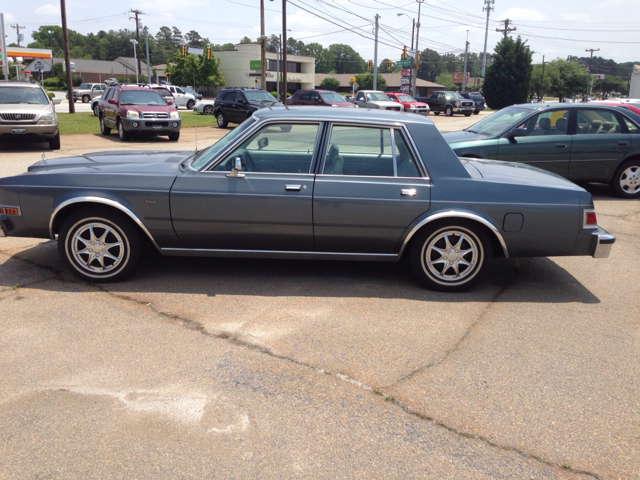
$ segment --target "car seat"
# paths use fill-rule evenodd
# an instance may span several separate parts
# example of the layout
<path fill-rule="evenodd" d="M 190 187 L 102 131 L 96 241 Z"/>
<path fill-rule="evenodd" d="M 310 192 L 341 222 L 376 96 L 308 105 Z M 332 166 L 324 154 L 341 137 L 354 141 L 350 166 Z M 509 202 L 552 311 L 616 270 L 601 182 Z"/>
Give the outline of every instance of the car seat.
<path fill-rule="evenodd" d="M 587 133 L 590 134 L 596 134 L 601 132 L 603 127 L 603 121 L 599 120 L 595 120 L 591 122 L 589 129 Z"/>
<path fill-rule="evenodd" d="M 323 174 L 343 175 L 344 159 L 339 154 L 339 147 L 333 143 L 329 148 Z"/>
<path fill-rule="evenodd" d="M 548 118 L 541 118 L 538 124 L 542 132 L 540 135 L 546 135 L 550 134 L 551 122 L 552 121 Z"/>
<path fill-rule="evenodd" d="M 568 120 L 567 119 L 563 117 L 564 118 L 558 118 L 556 122 L 556 130 L 555 134 L 558 135 L 565 135 L 567 131 L 568 124 Z"/>

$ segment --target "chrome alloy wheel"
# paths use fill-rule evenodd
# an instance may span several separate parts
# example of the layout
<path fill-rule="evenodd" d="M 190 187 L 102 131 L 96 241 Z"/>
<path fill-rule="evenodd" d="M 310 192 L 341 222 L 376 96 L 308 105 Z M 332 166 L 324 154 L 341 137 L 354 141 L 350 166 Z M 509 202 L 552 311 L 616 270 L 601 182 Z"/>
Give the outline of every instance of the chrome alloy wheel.
<path fill-rule="evenodd" d="M 628 194 L 632 195 L 640 192 L 640 167 L 637 165 L 631 165 L 623 171 L 619 178 L 620 186 L 621 190 Z"/>
<path fill-rule="evenodd" d="M 421 254 L 422 267 L 432 278 L 435 282 L 445 285 L 465 283 L 477 274 L 483 258 L 482 244 L 472 232 L 462 227 L 448 227 L 435 232 L 424 244 Z"/>
<path fill-rule="evenodd" d="M 80 267 L 88 273 L 103 275 L 115 270 L 127 259 L 128 253 L 127 245 L 123 235 L 112 227 L 95 219 L 80 226 L 74 233 L 67 246 L 76 264 L 76 268 Z"/>

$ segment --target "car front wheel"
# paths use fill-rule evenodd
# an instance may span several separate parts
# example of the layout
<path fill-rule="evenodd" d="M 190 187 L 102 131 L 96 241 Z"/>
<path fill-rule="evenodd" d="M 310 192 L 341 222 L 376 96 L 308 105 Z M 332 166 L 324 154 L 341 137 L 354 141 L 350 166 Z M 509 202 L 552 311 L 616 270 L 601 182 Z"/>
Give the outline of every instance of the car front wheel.
<path fill-rule="evenodd" d="M 220 111 L 217 115 L 217 124 L 219 128 L 226 128 L 228 124 L 228 123 L 223 113 L 221 112 Z"/>
<path fill-rule="evenodd" d="M 640 197 L 640 159 L 632 159 L 622 164 L 617 170 L 611 183 L 612 187 L 619 196 L 623 198 L 635 198 Z"/>
<path fill-rule="evenodd" d="M 195 103 L 193 100 L 189 100 L 186 105 L 186 107 L 188 110 L 192 110 Z"/>
<path fill-rule="evenodd" d="M 63 224 L 58 237 L 58 250 L 65 267 L 80 279 L 99 283 L 120 281 L 128 277 L 134 272 L 142 254 L 142 245 L 139 235 L 131 221 L 122 214 L 105 208 L 99 208 L 95 208 L 81 210 L 71 215 Z"/>
<path fill-rule="evenodd" d="M 172 141 L 178 141 L 180 137 L 180 131 L 176 131 L 178 132 L 171 132 L 168 136 L 169 140 Z"/>
<path fill-rule="evenodd" d="M 123 122 L 119 120 L 117 124 L 118 134 L 120 140 L 124 141 L 128 141 L 130 137 L 130 134 L 124 129 Z"/>
<path fill-rule="evenodd" d="M 209 105 L 205 106 L 204 105 L 203 112 L 204 114 L 209 115 L 213 115 L 214 113 L 213 106 Z"/>
<path fill-rule="evenodd" d="M 474 110 L 474 115 L 478 115 L 479 114 L 479 110 Z"/>
<path fill-rule="evenodd" d="M 60 135 L 59 133 L 51 140 L 49 140 L 49 146 L 51 150 L 58 150 L 61 148 L 60 141 Z"/>
<path fill-rule="evenodd" d="M 440 112 L 438 111 L 434 111 L 436 112 L 432 112 L 437 116 L 440 115 Z"/>
<path fill-rule="evenodd" d="M 88 103 L 90 100 L 90 96 L 88 95 L 83 95 L 82 98 L 82 102 L 84 103 Z"/>
<path fill-rule="evenodd" d="M 445 110 L 445 115 L 448 116 L 452 116 L 453 114 L 453 110 L 451 106 L 447 106 Z"/>
<path fill-rule="evenodd" d="M 417 278 L 429 289 L 448 292 L 457 292 L 466 290 L 478 283 L 483 275 L 492 256 L 492 245 L 485 232 L 479 227 L 470 222 L 452 219 L 447 222 L 439 222 L 422 230 L 417 236 L 412 244 L 410 255 L 412 269 Z"/>

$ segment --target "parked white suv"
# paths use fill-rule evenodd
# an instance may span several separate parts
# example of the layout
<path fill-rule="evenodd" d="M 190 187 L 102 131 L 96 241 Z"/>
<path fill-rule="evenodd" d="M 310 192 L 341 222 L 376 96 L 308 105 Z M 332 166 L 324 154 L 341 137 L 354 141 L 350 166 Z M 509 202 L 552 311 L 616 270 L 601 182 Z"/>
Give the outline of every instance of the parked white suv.
<path fill-rule="evenodd" d="M 355 104 L 361 108 L 369 108 L 387 110 L 404 111 L 403 105 L 392 101 L 389 98 L 384 92 L 371 90 L 361 90 L 356 93 Z"/>
<path fill-rule="evenodd" d="M 196 102 L 196 99 L 194 95 L 187 92 L 181 87 L 170 85 L 163 85 L 163 87 L 169 89 L 173 95 L 175 100 L 175 107 L 185 107 L 189 110 L 192 110 Z"/>

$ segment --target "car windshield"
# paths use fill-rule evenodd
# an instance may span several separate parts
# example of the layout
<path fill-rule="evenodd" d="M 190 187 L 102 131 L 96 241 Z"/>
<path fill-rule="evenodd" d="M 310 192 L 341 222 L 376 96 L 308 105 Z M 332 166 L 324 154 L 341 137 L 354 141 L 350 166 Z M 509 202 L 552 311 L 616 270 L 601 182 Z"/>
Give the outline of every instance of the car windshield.
<path fill-rule="evenodd" d="M 344 102 L 345 100 L 343 96 L 337 93 L 333 92 L 321 92 L 320 95 L 324 101 L 329 102 Z"/>
<path fill-rule="evenodd" d="M 80 90 L 90 90 L 92 88 L 92 84 L 84 83 L 77 88 Z"/>
<path fill-rule="evenodd" d="M 367 95 L 367 100 L 380 101 L 389 101 L 389 98 L 385 93 L 381 92 L 369 92 L 365 95 Z"/>
<path fill-rule="evenodd" d="M 415 102 L 416 100 L 412 97 L 410 95 L 406 95 L 406 94 L 404 95 L 397 95 L 396 99 L 397 98 L 399 102 Z"/>
<path fill-rule="evenodd" d="M 207 149 L 195 156 L 190 166 L 195 169 L 199 169 L 206 164 L 230 143 L 257 121 L 253 118 L 249 118 L 242 123 Z"/>
<path fill-rule="evenodd" d="M 245 95 L 249 101 L 268 102 L 277 102 L 277 100 L 269 93 L 265 91 L 257 90 L 253 91 L 249 90 L 244 90 Z"/>
<path fill-rule="evenodd" d="M 48 98 L 40 88 L 16 86 L 0 86 L 0 104 L 40 104 L 45 105 L 49 103 Z"/>
<path fill-rule="evenodd" d="M 120 92 L 120 101 L 121 105 L 166 105 L 166 103 L 162 97 L 154 90 L 128 90 Z"/>
<path fill-rule="evenodd" d="M 489 116 L 464 130 L 466 131 L 483 135 L 496 135 L 505 131 L 509 128 L 520 124 L 523 119 L 533 113 L 533 110 L 527 108 L 513 107 L 507 107 Z"/>

